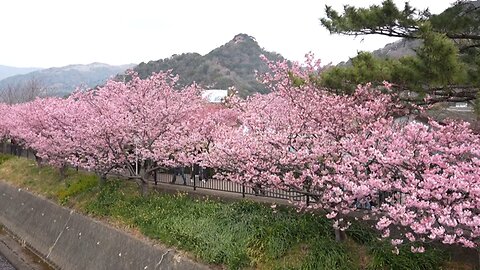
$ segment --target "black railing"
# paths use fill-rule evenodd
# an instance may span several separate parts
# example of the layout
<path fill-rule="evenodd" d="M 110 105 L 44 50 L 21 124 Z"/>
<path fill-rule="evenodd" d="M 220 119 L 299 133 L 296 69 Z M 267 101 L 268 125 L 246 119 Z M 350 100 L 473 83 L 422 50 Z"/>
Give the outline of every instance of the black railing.
<path fill-rule="evenodd" d="M 213 190 L 233 193 L 242 194 L 243 197 L 249 195 L 272 198 L 308 202 L 307 196 L 294 191 L 290 191 L 276 188 L 270 188 L 251 185 L 229 181 L 207 178 L 201 179 L 198 174 L 185 174 L 186 182 L 181 175 L 177 175 L 174 182 L 173 179 L 175 174 L 163 172 L 161 173 L 156 173 L 152 180 L 153 184 L 159 183 L 191 187 L 193 190 L 200 189 Z"/>
<path fill-rule="evenodd" d="M 0 142 L 0 150 L 2 153 L 23 157 L 34 159 L 35 157 L 34 151 L 30 149 L 26 149 L 21 146 L 5 142 Z"/>
<path fill-rule="evenodd" d="M 266 187 L 253 184 L 251 185 L 243 183 L 214 179 L 210 177 L 206 173 L 200 178 L 198 166 L 193 174 L 191 169 L 184 170 L 185 181 L 178 171 L 174 181 L 175 170 L 160 172 L 156 171 L 149 180 L 154 186 L 160 183 L 188 187 L 194 190 L 201 189 L 212 190 L 240 194 L 244 197 L 248 195 L 270 198 L 288 200 L 296 202 L 303 202 L 308 205 L 314 201 L 314 197 L 292 190 L 287 190 L 276 188 Z M 402 203 L 404 197 L 399 193 L 381 192 L 375 201 L 359 202 L 355 202 L 355 207 L 361 209 L 370 209 L 386 202 L 388 198 L 394 199 L 389 203 Z M 0 152 L 28 158 L 35 159 L 35 153 L 30 149 L 25 149 L 20 146 L 5 142 L 1 142 Z"/>
<path fill-rule="evenodd" d="M 160 184 L 158 183 L 191 187 L 193 190 L 202 189 L 219 191 L 240 194 L 244 197 L 248 195 L 271 198 L 289 200 L 299 202 L 304 202 L 308 203 L 311 201 L 308 195 L 302 194 L 295 191 L 290 191 L 276 188 L 272 188 L 238 183 L 229 181 L 213 179 L 205 175 L 204 177 L 200 178 L 197 167 L 196 174 L 192 174 L 188 168 L 185 173 L 186 182 L 184 181 L 182 176 L 177 174 L 174 181 L 174 174 L 173 170 L 168 172 L 154 172 L 149 180 L 154 185 Z M 4 153 L 32 159 L 35 159 L 35 152 L 29 149 L 25 149 L 21 146 L 2 141 L 0 150 Z"/>

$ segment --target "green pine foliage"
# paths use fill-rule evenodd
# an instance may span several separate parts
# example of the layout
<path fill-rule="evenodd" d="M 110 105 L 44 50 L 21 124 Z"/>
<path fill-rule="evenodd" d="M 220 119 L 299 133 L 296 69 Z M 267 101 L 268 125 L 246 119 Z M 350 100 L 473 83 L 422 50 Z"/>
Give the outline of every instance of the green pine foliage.
<path fill-rule="evenodd" d="M 372 34 L 380 34 L 401 37 L 412 37 L 411 31 L 417 29 L 420 24 L 428 19 L 429 15 L 429 11 L 419 11 L 410 6 L 408 2 L 405 5 L 403 10 L 399 9 L 392 0 L 384 0 L 381 5 L 373 5 L 368 8 L 358 8 L 349 5 L 345 5 L 343 14 L 340 14 L 330 6 L 326 6 L 325 10 L 327 17 L 321 19 L 322 25 L 328 29 L 331 34 L 361 35 Z"/>
<path fill-rule="evenodd" d="M 368 82 L 378 85 L 385 81 L 391 82 L 398 91 L 418 92 L 413 101 L 423 102 L 424 95 L 436 96 L 431 102 L 445 101 L 472 100 L 476 98 L 476 94 L 470 89 L 479 89 L 480 82 L 480 1 L 459 1 L 439 15 L 431 15 L 428 10 L 422 11 L 412 8 L 407 1 L 403 9 L 399 9 L 391 0 L 384 0 L 381 5 L 373 5 L 367 8 L 356 8 L 352 6 L 346 5 L 342 15 L 326 5 L 326 18 L 321 18 L 321 22 L 332 34 L 355 35 L 365 35 L 376 34 L 394 37 L 402 37 L 409 40 L 416 39 L 421 41 L 419 46 L 414 48 L 415 55 L 392 58 L 386 57 L 377 57 L 370 53 L 362 52 L 352 59 L 349 64 L 330 68 L 325 71 L 321 77 L 322 85 L 338 92 L 351 93 L 357 84 L 364 84 Z"/>
<path fill-rule="evenodd" d="M 460 78 L 464 68 L 460 60 L 458 50 L 454 43 L 451 39 L 447 38 L 445 34 L 441 34 L 433 31 L 428 23 L 421 27 L 421 34 L 424 44 L 417 51 L 417 55 L 419 60 L 420 66 L 419 70 L 422 74 L 426 81 L 430 83 L 430 86 L 443 86 L 457 83 L 461 83 Z"/>
<path fill-rule="evenodd" d="M 351 66 L 339 66 L 328 69 L 322 74 L 322 84 L 329 88 L 336 89 L 340 89 L 350 92 L 359 84 L 363 84 L 370 82 L 376 84 L 380 84 L 384 81 L 388 81 L 395 84 L 398 88 L 411 90 L 419 92 L 429 88 L 446 86 L 454 84 L 466 84 L 469 80 L 466 65 L 460 60 L 458 50 L 452 40 L 447 38 L 444 34 L 438 34 L 427 29 L 423 31 L 424 40 L 423 45 L 417 49 L 417 56 L 407 56 L 397 59 L 376 57 L 371 53 L 365 52 L 361 52 L 351 60 Z"/>

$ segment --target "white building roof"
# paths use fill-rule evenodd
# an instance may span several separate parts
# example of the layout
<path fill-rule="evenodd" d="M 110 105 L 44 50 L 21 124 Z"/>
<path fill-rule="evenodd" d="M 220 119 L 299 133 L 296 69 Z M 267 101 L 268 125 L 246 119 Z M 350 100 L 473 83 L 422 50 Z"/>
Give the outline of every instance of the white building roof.
<path fill-rule="evenodd" d="M 209 102 L 214 103 L 220 103 L 228 94 L 228 90 L 218 89 L 210 89 L 208 90 L 203 90 L 201 94 L 202 98 L 207 99 Z"/>

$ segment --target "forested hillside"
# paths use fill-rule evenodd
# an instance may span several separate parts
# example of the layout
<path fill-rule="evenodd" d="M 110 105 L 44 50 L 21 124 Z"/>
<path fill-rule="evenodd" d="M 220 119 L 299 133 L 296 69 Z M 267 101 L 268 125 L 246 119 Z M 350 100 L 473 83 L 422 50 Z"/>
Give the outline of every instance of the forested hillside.
<path fill-rule="evenodd" d="M 173 55 L 172 57 L 146 63 L 141 63 L 133 69 L 138 72 L 141 78 L 145 78 L 156 72 L 170 70 L 180 77 L 179 85 L 184 86 L 195 82 L 206 88 L 227 89 L 233 85 L 239 91 L 240 95 L 245 96 L 256 92 L 265 93 L 267 89 L 256 80 L 255 71 L 262 73 L 268 70 L 267 65 L 260 59 L 260 55 L 264 55 L 270 60 L 280 60 L 284 58 L 277 53 L 269 52 L 260 47 L 255 38 L 245 34 L 238 34 L 229 42 L 215 49 L 203 56 L 197 53 L 186 53 L 179 55 Z"/>

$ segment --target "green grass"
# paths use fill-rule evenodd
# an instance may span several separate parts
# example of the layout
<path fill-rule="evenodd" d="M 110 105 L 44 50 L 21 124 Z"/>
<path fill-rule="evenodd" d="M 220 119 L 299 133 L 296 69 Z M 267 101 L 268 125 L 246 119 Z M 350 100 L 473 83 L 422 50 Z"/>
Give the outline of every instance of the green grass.
<path fill-rule="evenodd" d="M 183 250 L 206 263 L 224 265 L 230 269 L 448 269 L 443 267 L 446 255 L 434 249 L 429 249 L 423 254 L 413 254 L 405 250 L 398 255 L 392 254 L 390 245 L 378 241 L 376 233 L 361 223 L 354 223 L 348 235 L 348 241 L 341 243 L 335 242 L 331 222 L 322 216 L 309 213 L 299 213 L 288 207 L 278 207 L 275 212 L 268 206 L 246 200 L 227 203 L 209 199 L 195 199 L 182 194 L 171 195 L 155 193 L 145 197 L 139 196 L 136 185 L 129 182 L 110 179 L 106 185 L 100 187 L 94 175 L 69 171 L 65 181 L 60 181 L 57 170 L 47 167 L 38 168 L 34 161 L 7 156 L 0 155 L 0 178 L 48 197 L 62 204 L 73 207 L 90 215 L 132 228 L 152 239 L 156 239 L 167 245 Z"/>
<path fill-rule="evenodd" d="M 111 182 L 101 189 L 96 199 L 87 206 L 87 212 L 98 216 L 117 217 L 139 229 L 146 236 L 190 252 L 210 264 L 224 264 L 233 269 L 262 265 L 271 269 L 351 269 L 355 267 L 344 246 L 334 241 L 330 222 L 324 218 L 308 214 L 301 215 L 288 208 L 279 209 L 275 214 L 270 207 L 247 201 L 227 203 L 206 199 L 196 200 L 181 194 L 174 195 L 156 194 L 146 197 L 132 196 L 130 192 L 121 192 L 127 184 L 119 182 Z M 291 253 L 300 254 L 300 258 L 291 259 Z"/>

